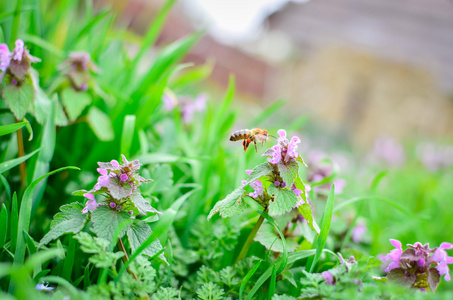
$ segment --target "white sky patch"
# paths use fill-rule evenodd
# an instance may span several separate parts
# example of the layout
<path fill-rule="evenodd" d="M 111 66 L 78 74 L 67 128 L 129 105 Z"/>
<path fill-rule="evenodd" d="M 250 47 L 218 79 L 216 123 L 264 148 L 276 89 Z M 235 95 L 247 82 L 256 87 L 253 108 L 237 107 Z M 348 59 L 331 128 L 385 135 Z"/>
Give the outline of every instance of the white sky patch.
<path fill-rule="evenodd" d="M 263 20 L 269 15 L 277 10 L 285 4 L 288 0 L 184 0 L 185 7 L 190 10 L 192 14 L 209 32 L 212 36 L 221 42 L 226 43 L 237 43 L 243 41 L 248 41 L 254 39 L 259 34 Z"/>

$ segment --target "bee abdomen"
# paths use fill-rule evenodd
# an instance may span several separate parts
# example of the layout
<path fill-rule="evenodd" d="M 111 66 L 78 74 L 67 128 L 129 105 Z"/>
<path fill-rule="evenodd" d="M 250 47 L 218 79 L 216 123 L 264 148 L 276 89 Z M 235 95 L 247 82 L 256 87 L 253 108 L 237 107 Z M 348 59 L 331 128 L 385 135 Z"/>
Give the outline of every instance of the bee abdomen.
<path fill-rule="evenodd" d="M 235 132 L 230 135 L 230 141 L 235 141 L 242 140 L 246 139 L 250 137 L 250 130 L 246 129 L 242 129 L 244 130 L 239 130 Z"/>

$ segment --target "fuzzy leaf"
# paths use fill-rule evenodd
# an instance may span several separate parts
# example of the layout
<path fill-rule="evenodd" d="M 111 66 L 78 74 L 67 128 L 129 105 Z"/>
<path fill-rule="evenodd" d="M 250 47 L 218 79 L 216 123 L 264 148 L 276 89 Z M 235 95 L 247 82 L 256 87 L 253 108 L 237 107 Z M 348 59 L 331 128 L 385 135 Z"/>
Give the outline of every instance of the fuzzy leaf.
<path fill-rule="evenodd" d="M 144 222 L 141 222 L 134 224 L 127 230 L 127 234 L 130 245 L 133 253 L 138 247 L 152 234 L 152 230 L 148 224 Z M 163 248 L 161 244 L 159 239 L 156 239 L 153 243 L 142 252 L 142 254 L 147 256 L 152 257 Z M 160 259 L 167 262 L 163 252 L 159 256 Z"/>
<path fill-rule="evenodd" d="M 109 177 L 107 188 L 109 192 L 112 197 L 119 200 L 127 197 L 131 195 L 132 193 L 132 187 L 127 183 L 119 183 L 119 180 L 115 177 Z"/>
<path fill-rule="evenodd" d="M 233 269 L 230 265 L 219 271 L 221 281 L 226 285 L 230 287 L 234 286 L 240 283 L 240 280 L 238 276 L 237 278 L 237 273 L 235 269 Z"/>
<path fill-rule="evenodd" d="M 89 215 L 81 213 L 84 207 L 81 203 L 77 202 L 61 206 L 60 208 L 61 212 L 57 213 L 51 223 L 51 227 L 49 232 L 43 237 L 38 246 L 39 247 L 44 245 L 66 233 L 71 232 L 75 234 L 82 230 L 86 223 Z"/>
<path fill-rule="evenodd" d="M 180 293 L 179 291 L 174 288 L 168 287 L 161 287 L 151 296 L 151 300 L 177 300 L 181 299 L 179 295 Z"/>
<path fill-rule="evenodd" d="M 68 117 L 70 121 L 75 121 L 79 117 L 82 112 L 92 101 L 91 97 L 88 93 L 83 91 L 81 92 L 76 91 L 72 88 L 67 88 L 63 90 L 61 95 L 62 103 L 67 113 Z"/>
<path fill-rule="evenodd" d="M 131 195 L 130 199 L 140 213 L 144 215 L 147 215 L 148 212 L 155 213 L 160 213 L 150 205 L 150 203 L 145 199 L 143 197 L 140 192 L 136 191 Z"/>
<path fill-rule="evenodd" d="M 304 218 L 307 222 L 311 229 L 317 233 L 318 234 L 320 233 L 320 229 L 318 225 L 313 217 L 312 210 L 310 204 L 306 203 L 304 203 L 298 207 L 298 209 L 300 213 Z"/>
<path fill-rule="evenodd" d="M 17 119 L 22 119 L 25 115 L 30 106 L 33 101 L 34 97 L 34 89 L 32 85 L 26 82 L 19 86 L 15 85 L 11 83 L 7 84 L 3 89 L 3 98 L 14 114 Z"/>
<path fill-rule="evenodd" d="M 275 230 L 273 226 L 267 222 L 262 224 L 262 225 L 256 235 L 255 240 L 259 242 L 269 250 L 269 249 L 274 252 L 278 252 L 283 253 L 283 244 L 279 234 L 275 232 Z M 290 238 L 286 238 L 286 244 L 288 252 L 293 252 L 299 245 L 294 239 Z"/>
<path fill-rule="evenodd" d="M 286 183 L 288 187 L 292 187 L 291 186 L 298 176 L 299 166 L 297 162 L 295 161 L 291 161 L 286 164 L 281 161 L 277 164 L 277 167 L 285 183 Z"/>
<path fill-rule="evenodd" d="M 307 202 L 307 198 L 305 185 L 301 179 L 299 174 L 298 173 L 295 179 L 294 183 L 297 189 L 301 190 L 303 192 L 300 195 L 300 197 L 305 201 L 303 202 Z"/>
<path fill-rule="evenodd" d="M 10 72 L 18 79 L 21 80 L 26 76 L 29 71 L 31 67 L 31 61 L 29 58 L 25 57 L 23 59 L 19 61 L 19 60 L 12 59 L 10 62 L 9 67 Z"/>
<path fill-rule="evenodd" d="M 81 246 L 80 248 L 83 252 L 88 253 L 94 254 L 104 252 L 107 248 L 109 246 L 109 242 L 105 239 L 99 238 L 95 238 L 86 232 L 81 232 L 74 236 L 75 239 L 77 239 Z"/>
<path fill-rule="evenodd" d="M 419 255 L 416 255 L 416 253 L 414 249 L 410 248 L 407 248 L 401 255 L 401 259 L 417 262 L 419 259 L 423 258 L 423 254 Z"/>
<path fill-rule="evenodd" d="M 149 184 L 151 193 L 162 192 L 167 191 L 173 184 L 173 173 L 171 168 L 169 165 L 163 164 L 165 165 L 160 165 L 155 168 L 152 172 L 151 174 L 151 178 L 155 178 L 155 181 L 153 183 Z"/>
<path fill-rule="evenodd" d="M 298 157 L 297 156 L 296 160 L 306 167 L 307 167 L 307 166 L 303 159 L 299 154 Z"/>
<path fill-rule="evenodd" d="M 47 95 L 43 90 L 38 87 L 38 89 L 36 92 L 34 105 L 35 109 L 35 115 L 37 120 L 39 124 L 44 124 L 48 117 L 49 117 L 52 103 L 52 101 L 55 101 L 56 108 L 55 113 L 55 124 L 61 126 L 67 125 L 68 121 L 65 114 L 63 108 L 58 100 L 56 93 L 53 100 L 50 100 Z"/>
<path fill-rule="evenodd" d="M 91 216 L 91 220 L 93 223 L 93 230 L 97 235 L 98 237 L 103 238 L 107 240 L 111 243 L 117 241 L 112 241 L 116 229 L 124 220 L 130 219 L 130 215 L 123 211 L 119 211 L 111 209 L 106 206 L 101 206 L 92 212 Z M 126 227 L 122 229 L 118 236 L 119 239 L 124 235 L 127 229 L 127 225 Z"/>
<path fill-rule="evenodd" d="M 388 280 L 394 283 L 395 283 L 409 287 L 413 285 L 416 280 L 416 275 L 414 274 L 406 274 L 405 270 L 401 268 L 391 269 L 390 271 L 387 275 Z"/>
<path fill-rule="evenodd" d="M 267 162 L 259 165 L 254 168 L 250 176 L 247 180 L 247 185 L 259 179 L 260 178 L 269 174 L 272 172 L 272 169 Z"/>
<path fill-rule="evenodd" d="M 109 117 L 102 111 L 95 107 L 91 107 L 89 111 L 87 116 L 89 124 L 96 136 L 102 141 L 110 141 L 114 139 L 114 133 L 111 121 Z"/>
<path fill-rule="evenodd" d="M 438 271 L 435 267 L 430 267 L 428 271 L 428 283 L 430 287 L 430 288 L 434 293 L 437 288 L 440 282 L 440 275 Z"/>
<path fill-rule="evenodd" d="M 102 253 L 96 254 L 94 255 L 89 258 L 89 262 L 93 264 L 98 268 L 107 268 L 115 265 L 118 259 L 119 259 L 124 256 L 124 252 L 114 252 L 116 253 L 110 252 L 104 252 L 106 253 Z"/>
<path fill-rule="evenodd" d="M 208 216 L 209 221 L 215 213 L 220 212 L 220 216 L 224 218 L 242 213 L 246 206 L 246 204 L 242 197 L 244 193 L 243 187 L 238 187 L 224 199 L 216 203 L 214 207 L 210 212 Z"/>
<path fill-rule="evenodd" d="M 295 207 L 298 201 L 296 194 L 294 192 L 287 189 L 279 189 L 273 185 L 270 185 L 268 189 L 268 193 L 274 195 L 274 200 L 269 202 L 269 215 L 280 215 L 284 213 L 289 211 Z"/>

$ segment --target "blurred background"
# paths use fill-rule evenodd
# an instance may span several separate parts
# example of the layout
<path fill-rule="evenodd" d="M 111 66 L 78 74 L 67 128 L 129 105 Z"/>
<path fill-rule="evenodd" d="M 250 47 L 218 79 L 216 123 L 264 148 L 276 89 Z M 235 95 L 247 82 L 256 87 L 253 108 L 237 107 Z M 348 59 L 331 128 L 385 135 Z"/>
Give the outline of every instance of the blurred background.
<path fill-rule="evenodd" d="M 249 0 L 245 1 L 201 0 L 180 0 L 172 10 L 157 44 L 165 45 L 196 30 L 207 32 L 192 50 L 185 60 L 199 65 L 212 60 L 213 71 L 204 89 L 223 91 L 227 85 L 229 75 L 234 74 L 237 79 L 237 105 L 251 115 L 279 99 L 286 100 L 281 113 L 286 117 L 308 116 L 310 125 L 327 130 L 351 143 L 356 149 L 368 150 L 378 137 L 388 136 L 405 143 L 417 139 L 443 141 L 453 133 L 453 1 L 441 0 L 424 1 L 360 0 L 291 1 L 283 0 Z M 95 3 L 100 6 L 111 5 L 121 15 L 120 22 L 139 34 L 145 32 L 149 23 L 163 4 L 163 0 L 148 0 L 112 1 L 100 0 Z"/>

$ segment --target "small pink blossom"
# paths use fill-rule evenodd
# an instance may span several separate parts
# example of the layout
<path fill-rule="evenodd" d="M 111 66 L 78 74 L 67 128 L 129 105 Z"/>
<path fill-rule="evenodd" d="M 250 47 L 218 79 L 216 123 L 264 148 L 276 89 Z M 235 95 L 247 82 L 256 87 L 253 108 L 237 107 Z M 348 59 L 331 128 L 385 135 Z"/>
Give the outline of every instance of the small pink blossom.
<path fill-rule="evenodd" d="M 250 175 L 252 174 L 252 170 L 246 170 L 246 172 L 249 176 Z"/>
<path fill-rule="evenodd" d="M 98 205 L 93 194 L 89 193 L 86 193 L 82 195 L 88 199 L 88 200 L 85 205 L 85 207 L 82 211 L 83 214 L 87 213 L 89 211 L 94 211 L 98 206 Z"/>
<path fill-rule="evenodd" d="M 384 261 L 392 260 L 391 261 L 389 265 L 384 271 L 388 272 L 393 269 L 399 268 L 400 266 L 400 260 L 402 252 L 402 245 L 400 241 L 394 239 L 390 239 L 390 242 L 396 249 L 391 250 L 391 252 L 385 256 Z"/>
<path fill-rule="evenodd" d="M 254 192 L 253 193 L 249 193 L 249 196 L 256 199 L 258 197 L 263 195 L 263 186 L 261 181 L 257 180 L 252 183 L 250 183 L 250 185 L 254 190 Z"/>
<path fill-rule="evenodd" d="M 334 277 L 329 271 L 325 271 L 321 273 L 325 280 L 325 282 L 326 284 L 335 285 L 334 278 Z"/>
<path fill-rule="evenodd" d="M 273 164 L 278 164 L 281 160 L 281 149 L 280 145 L 276 145 L 271 148 L 273 151 L 272 155 L 271 153 L 271 158 L 268 158 L 267 161 Z"/>
<path fill-rule="evenodd" d="M 24 43 L 22 40 L 18 39 L 15 43 L 16 46 L 14 50 L 13 59 L 15 60 L 22 61 L 22 60 L 24 53 L 25 48 L 24 47 Z"/>

